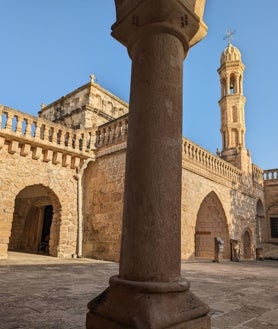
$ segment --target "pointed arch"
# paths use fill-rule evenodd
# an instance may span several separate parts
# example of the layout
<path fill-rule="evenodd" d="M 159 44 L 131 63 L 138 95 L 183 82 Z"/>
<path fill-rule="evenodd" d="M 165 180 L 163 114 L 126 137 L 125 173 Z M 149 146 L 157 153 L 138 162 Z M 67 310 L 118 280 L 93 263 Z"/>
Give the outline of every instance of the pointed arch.
<path fill-rule="evenodd" d="M 243 243 L 243 255 L 244 259 L 252 259 L 252 233 L 250 229 L 246 227 L 243 233 L 242 239 Z"/>
<path fill-rule="evenodd" d="M 57 256 L 57 249 L 58 249 L 61 220 L 60 215 L 61 206 L 58 197 L 50 188 L 40 184 L 34 184 L 26 187 L 19 192 L 15 198 L 15 202 L 12 226 L 8 249 L 29 252 L 38 252 L 39 247 L 42 242 L 47 242 L 47 248 L 45 248 L 49 255 Z"/>
<path fill-rule="evenodd" d="M 229 235 L 227 221 L 225 213 L 221 202 L 215 192 L 211 191 L 202 201 L 198 211 L 195 229 L 195 256 L 210 259 L 214 259 L 214 237 L 220 237 L 224 242 L 224 258 L 229 260 L 230 256 L 230 250 Z"/>

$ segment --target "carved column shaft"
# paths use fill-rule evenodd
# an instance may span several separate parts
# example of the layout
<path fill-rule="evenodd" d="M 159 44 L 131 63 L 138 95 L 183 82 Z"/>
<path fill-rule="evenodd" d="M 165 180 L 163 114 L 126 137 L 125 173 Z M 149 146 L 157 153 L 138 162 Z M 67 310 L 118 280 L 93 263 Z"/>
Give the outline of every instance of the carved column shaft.
<path fill-rule="evenodd" d="M 176 36 L 159 31 L 146 31 L 136 42 L 130 51 L 132 59 L 132 69 L 127 159 L 122 244 L 120 267 L 120 277 L 130 280 L 145 281 L 167 281 L 180 277 L 180 247 L 181 165 L 182 83 L 183 60 L 185 56 L 182 43 Z"/>

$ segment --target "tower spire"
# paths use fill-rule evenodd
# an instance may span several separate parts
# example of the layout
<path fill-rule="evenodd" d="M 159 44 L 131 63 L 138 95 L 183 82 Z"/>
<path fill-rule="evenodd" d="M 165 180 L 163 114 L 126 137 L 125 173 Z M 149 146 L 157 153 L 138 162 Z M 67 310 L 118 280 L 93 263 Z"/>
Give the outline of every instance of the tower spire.
<path fill-rule="evenodd" d="M 250 172 L 251 165 L 249 153 L 245 147 L 245 105 L 246 99 L 243 93 L 243 83 L 244 69 L 245 67 L 241 60 L 241 53 L 236 47 L 231 44 L 231 39 L 235 31 L 228 30 L 226 38 L 228 39 L 229 44 L 223 52 L 221 56 L 221 65 L 218 71 L 220 77 L 221 93 L 221 99 L 219 100 L 219 104 L 221 112 L 221 123 L 222 145 L 221 157 L 239 168 L 246 173 Z"/>

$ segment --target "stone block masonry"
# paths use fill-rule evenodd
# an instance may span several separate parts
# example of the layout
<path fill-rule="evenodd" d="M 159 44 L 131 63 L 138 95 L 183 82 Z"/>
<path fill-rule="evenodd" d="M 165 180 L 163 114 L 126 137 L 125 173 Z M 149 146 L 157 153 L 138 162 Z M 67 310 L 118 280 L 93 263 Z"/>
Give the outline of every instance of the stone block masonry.
<path fill-rule="evenodd" d="M 83 253 L 85 257 L 117 261 L 119 260 L 120 242 L 122 225 L 123 201 L 125 162 L 125 150 L 121 150 L 98 158 L 96 162 L 90 164 L 87 169 L 84 175 L 84 218 L 85 222 L 84 227 Z"/>
<path fill-rule="evenodd" d="M 76 253 L 77 213 L 77 184 L 74 176 L 78 167 L 92 153 L 91 146 L 91 134 L 88 130 L 85 138 L 85 132 L 77 133 L 60 125 L 22 113 L 4 106 L 0 106 L 0 169 L 1 175 L 0 198 L 0 257 L 7 258 L 7 248 L 31 251 L 37 251 L 43 230 L 42 224 L 43 218 L 42 209 L 49 205 L 53 207 L 52 221 L 49 244 L 49 253 L 54 256 L 61 257 L 70 257 Z M 28 239 L 25 235 L 31 230 L 36 230 L 36 238 L 29 236 L 30 241 L 25 243 Z M 28 218 L 34 218 L 32 223 L 28 222 Z M 37 226 L 39 219 L 42 225 Z M 35 217 L 36 212 L 41 219 Z M 29 225 L 30 230 L 26 229 Z"/>

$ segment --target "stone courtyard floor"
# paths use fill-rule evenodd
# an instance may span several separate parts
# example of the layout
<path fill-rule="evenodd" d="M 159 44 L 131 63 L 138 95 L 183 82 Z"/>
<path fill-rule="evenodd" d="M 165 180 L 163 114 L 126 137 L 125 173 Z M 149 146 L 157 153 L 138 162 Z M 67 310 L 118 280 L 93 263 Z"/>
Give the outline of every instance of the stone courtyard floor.
<path fill-rule="evenodd" d="M 119 272 L 117 263 L 97 261 L 89 259 L 81 259 L 63 260 L 46 256 L 10 252 L 8 260 L 0 260 L 0 329 L 72 329 L 85 328 L 86 304 L 106 287 L 109 277 Z M 182 273 L 190 282 L 192 291 L 211 307 L 212 328 L 217 329 L 239 328 L 278 329 L 278 261 L 255 261 L 235 263 L 231 262 L 226 262 L 219 264 L 206 261 L 182 262 Z"/>

